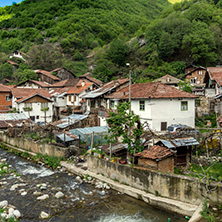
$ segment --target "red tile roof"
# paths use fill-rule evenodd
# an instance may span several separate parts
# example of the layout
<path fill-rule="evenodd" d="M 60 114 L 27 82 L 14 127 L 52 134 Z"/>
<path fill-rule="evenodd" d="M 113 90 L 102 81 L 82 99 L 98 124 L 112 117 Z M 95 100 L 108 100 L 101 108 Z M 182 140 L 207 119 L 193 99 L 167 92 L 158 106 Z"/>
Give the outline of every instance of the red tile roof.
<path fill-rule="evenodd" d="M 14 97 L 18 99 L 30 96 L 31 95 L 38 93 L 38 94 L 43 96 L 47 98 L 51 98 L 51 96 L 49 92 L 45 89 L 37 89 L 21 88 L 12 88 L 11 90 Z"/>
<path fill-rule="evenodd" d="M 18 66 L 20 65 L 10 60 L 7 60 L 8 63 L 12 65 Z"/>
<path fill-rule="evenodd" d="M 174 152 L 173 152 L 168 148 L 155 145 L 153 146 L 148 150 L 145 150 L 142 152 L 136 154 L 133 156 L 138 156 L 138 157 L 146 159 L 157 160 L 157 161 L 168 157 L 174 155 Z"/>
<path fill-rule="evenodd" d="M 61 80 L 59 78 L 51 74 L 52 73 L 44 70 L 36 70 L 34 71 L 38 74 L 42 74 L 49 77 L 50 78 L 54 80 Z"/>
<path fill-rule="evenodd" d="M 84 80 L 80 80 L 76 85 L 76 86 L 71 88 L 67 93 L 67 95 L 73 94 L 72 95 L 75 93 L 75 94 L 79 94 L 84 91 L 84 90 L 88 88 L 92 85 L 94 84 L 90 82 L 85 82 Z"/>
<path fill-rule="evenodd" d="M 0 92 L 11 92 L 11 91 L 10 87 L 0 84 Z"/>
<path fill-rule="evenodd" d="M 102 86 L 103 84 L 103 82 L 99 80 L 92 77 L 92 73 L 89 72 L 84 74 L 80 76 L 79 77 L 79 78 L 83 78 L 87 79 L 92 82 L 97 84 L 98 86 Z"/>
<path fill-rule="evenodd" d="M 17 85 L 7 85 L 8 89 L 9 87 L 10 89 L 15 87 Z"/>
<path fill-rule="evenodd" d="M 18 103 L 20 103 L 33 97 L 38 96 L 42 97 L 50 101 L 52 101 L 52 100 L 38 93 L 34 92 L 33 92 L 27 96 L 25 96 L 22 98 L 15 101 Z"/>
<path fill-rule="evenodd" d="M 128 80 L 130 79 L 117 79 L 119 80 L 114 80 L 110 82 L 107 83 L 100 88 L 97 92 L 101 92 L 105 90 L 106 89 L 112 89 L 113 87 L 117 87 L 130 81 Z"/>
<path fill-rule="evenodd" d="M 131 98 L 134 99 L 138 99 L 153 98 L 157 99 L 164 98 L 196 98 L 196 96 L 192 94 L 185 92 L 170 86 L 162 84 L 163 83 L 157 82 L 148 82 L 150 83 L 145 83 L 133 84 L 131 90 Z M 117 91 L 106 97 L 109 98 L 124 99 L 128 99 L 129 95 L 129 86 L 127 86 L 122 89 Z"/>
<path fill-rule="evenodd" d="M 212 80 L 215 80 L 221 87 L 222 83 L 222 67 L 207 67 L 208 70 Z"/>
<path fill-rule="evenodd" d="M 54 84 L 49 87 L 52 88 L 57 88 L 66 87 L 70 87 L 68 86 L 72 87 L 78 83 L 79 79 L 68 79 L 61 81 Z"/>
<path fill-rule="evenodd" d="M 31 80 L 28 80 L 24 81 L 16 86 L 20 86 L 27 82 L 30 82 L 40 86 L 43 88 L 47 88 L 51 85 L 46 83 L 45 83 L 41 81 Z"/>

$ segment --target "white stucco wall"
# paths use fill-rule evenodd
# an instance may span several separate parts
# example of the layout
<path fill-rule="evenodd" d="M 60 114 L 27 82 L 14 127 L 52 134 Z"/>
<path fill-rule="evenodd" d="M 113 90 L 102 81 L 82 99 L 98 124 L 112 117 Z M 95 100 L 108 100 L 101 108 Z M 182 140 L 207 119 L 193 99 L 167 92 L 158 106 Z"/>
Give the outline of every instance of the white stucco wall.
<path fill-rule="evenodd" d="M 32 103 L 32 110 L 28 112 L 23 109 L 25 107 L 25 103 L 21 103 L 19 104 L 15 102 L 13 102 L 13 108 L 15 107 L 20 113 L 24 113 L 27 117 L 35 116 L 35 122 L 45 122 L 45 111 L 44 113 L 41 109 L 41 103 Z M 46 112 L 46 122 L 52 122 L 53 112 L 53 106 L 52 102 L 49 102 L 48 105 L 49 109 Z M 37 116 L 39 117 L 37 120 Z"/>
<path fill-rule="evenodd" d="M 171 125 L 172 124 L 185 124 L 189 126 L 194 127 L 195 125 L 195 100 L 193 99 L 185 99 L 181 100 L 177 99 L 154 99 L 150 100 L 145 100 L 145 110 L 140 112 L 139 107 L 139 100 L 132 100 L 132 110 L 133 110 L 135 114 L 139 115 L 141 119 L 141 123 L 147 121 L 151 129 L 158 131 L 161 131 L 161 122 L 167 122 L 167 126 Z M 181 101 L 187 101 L 188 103 L 188 110 L 184 111 L 181 110 Z"/>
<path fill-rule="evenodd" d="M 34 83 L 27 83 L 27 82 L 21 86 L 16 87 L 19 88 L 30 88 L 35 89 L 42 88 L 40 86 Z"/>

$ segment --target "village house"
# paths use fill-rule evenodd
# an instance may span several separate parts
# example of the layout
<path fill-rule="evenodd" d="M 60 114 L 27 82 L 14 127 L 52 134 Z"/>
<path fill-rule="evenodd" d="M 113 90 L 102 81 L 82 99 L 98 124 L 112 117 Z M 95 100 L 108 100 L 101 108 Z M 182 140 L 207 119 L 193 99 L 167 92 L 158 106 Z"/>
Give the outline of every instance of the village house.
<path fill-rule="evenodd" d="M 78 77 L 81 79 L 84 79 L 94 83 L 97 87 L 101 87 L 103 84 L 103 82 L 99 80 L 92 77 L 92 73 L 89 72 L 84 74 Z"/>
<path fill-rule="evenodd" d="M 179 79 L 170 75 L 164 75 L 166 76 L 162 76 L 162 77 L 155 80 L 152 82 L 160 82 L 166 85 L 172 86 L 178 88 L 178 86 L 179 82 L 183 81 Z"/>
<path fill-rule="evenodd" d="M 222 67 L 207 67 L 208 73 L 209 71 L 210 82 L 210 86 L 214 91 L 212 93 L 211 97 L 213 97 L 222 93 Z"/>
<path fill-rule="evenodd" d="M 26 61 L 26 58 L 29 57 L 28 55 L 23 52 L 17 50 L 16 49 L 10 57 L 11 58 L 15 57 L 16 58 L 23 59 L 21 60 Z"/>
<path fill-rule="evenodd" d="M 86 80 L 82 80 L 82 78 L 74 87 L 70 88 L 70 90 L 66 93 L 67 99 L 67 106 L 71 107 L 72 108 L 76 108 L 80 109 L 80 107 L 84 105 L 82 100 L 82 96 L 86 94 L 86 93 L 91 91 L 95 89 L 96 87 L 93 83 Z M 83 112 L 87 109 L 84 107 L 82 107 L 82 110 Z"/>
<path fill-rule="evenodd" d="M 117 79 L 119 80 L 114 80 L 110 82 L 105 84 L 101 87 L 95 90 L 88 93 L 81 98 L 86 98 L 86 110 L 89 111 L 91 112 L 89 113 L 98 114 L 100 111 L 100 114 L 98 115 L 106 116 L 106 109 L 110 108 L 109 107 L 109 104 L 107 104 L 107 99 L 105 99 L 105 96 L 111 94 L 111 93 L 121 89 L 129 84 L 129 79 Z"/>
<path fill-rule="evenodd" d="M 11 89 L 8 87 L 1 84 L 0 85 L 0 110 L 1 114 L 2 112 L 4 113 L 12 109 L 12 96 Z"/>
<path fill-rule="evenodd" d="M 51 98 L 51 96 L 47 90 L 43 89 L 32 89 L 18 88 L 15 88 L 11 89 L 13 97 L 12 102 L 12 107 L 16 109 L 18 112 L 23 113 L 33 121 L 36 122 L 50 122 L 52 121 L 53 113 L 53 102 Z"/>
<path fill-rule="evenodd" d="M 170 86 L 157 82 L 151 82 L 147 83 L 133 84 L 131 88 L 131 108 L 134 113 L 140 117 L 142 123 L 147 122 L 149 126 L 152 130 L 161 131 L 165 131 L 169 125 L 174 124 L 184 124 L 193 127 L 195 126 L 195 98 L 197 97 L 192 94 L 182 91 Z M 129 97 L 129 85 L 109 95 L 105 96 L 108 105 L 106 109 L 115 109 L 119 102 L 128 101 Z M 103 124 L 107 123 L 103 121 Z"/>
<path fill-rule="evenodd" d="M 49 90 L 49 92 L 51 95 L 54 102 L 54 112 L 53 110 L 54 115 L 53 120 L 57 120 L 60 119 L 60 115 L 62 111 L 62 110 L 66 110 L 67 107 L 66 94 L 71 88 L 70 87 L 67 87 L 63 88 L 53 88 Z"/>
<path fill-rule="evenodd" d="M 47 89 L 51 86 L 50 85 L 44 82 L 33 80 L 28 80 L 24 81 L 15 86 L 15 88 L 27 88 L 36 89 L 43 88 Z"/>
<path fill-rule="evenodd" d="M 192 70 L 188 72 L 187 73 L 185 68 L 185 77 L 186 81 L 190 83 L 193 86 L 200 87 L 204 87 L 206 86 L 205 82 L 206 84 L 206 78 L 209 78 L 207 71 L 207 68 L 201 66 L 191 69 Z"/>
<path fill-rule="evenodd" d="M 60 81 L 60 80 L 57 76 L 53 75 L 51 74 L 53 73 L 43 70 L 34 70 L 34 72 L 38 74 L 38 77 L 39 81 L 44 82 L 48 84 L 54 85 L 53 84 L 55 83 Z"/>
<path fill-rule="evenodd" d="M 55 74 L 60 80 L 75 79 L 76 77 L 72 72 L 67 69 L 63 67 L 59 68 L 58 68 L 51 71 L 51 73 Z"/>
<path fill-rule="evenodd" d="M 133 155 L 136 157 L 138 157 L 138 166 L 141 167 L 145 167 L 145 168 L 157 171 L 167 172 L 170 173 L 174 173 L 174 160 L 175 152 L 168 148 L 159 146 L 157 145 L 153 145 L 149 150 L 145 150 L 142 152 Z"/>

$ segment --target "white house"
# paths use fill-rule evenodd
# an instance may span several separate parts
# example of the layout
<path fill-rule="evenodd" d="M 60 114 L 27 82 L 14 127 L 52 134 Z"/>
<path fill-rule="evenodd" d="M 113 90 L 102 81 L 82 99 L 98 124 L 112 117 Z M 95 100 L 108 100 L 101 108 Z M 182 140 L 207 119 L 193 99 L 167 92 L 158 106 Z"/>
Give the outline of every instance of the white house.
<path fill-rule="evenodd" d="M 95 84 L 86 80 L 82 80 L 82 78 L 75 86 L 70 88 L 70 89 L 66 94 L 66 101 L 67 106 L 72 107 L 79 107 L 81 106 L 82 96 L 86 94 L 86 93 L 91 91 L 95 89 Z"/>
<path fill-rule="evenodd" d="M 168 126 L 172 124 L 185 124 L 194 128 L 195 124 L 195 98 L 197 97 L 192 94 L 179 90 L 174 87 L 169 86 L 163 84 L 159 82 L 153 82 L 149 83 L 132 84 L 131 95 L 132 100 L 131 104 L 131 108 L 134 113 L 140 116 L 141 122 L 143 123 L 147 122 L 150 128 L 157 131 L 165 131 Z M 129 95 L 129 87 L 127 86 L 121 90 L 117 91 L 106 97 L 108 99 L 109 109 L 115 109 L 115 106 L 120 102 L 128 101 Z M 100 121 L 104 124 L 104 120 Z"/>
<path fill-rule="evenodd" d="M 12 107 L 14 108 L 21 113 L 23 113 L 27 116 L 30 117 L 31 120 L 35 122 L 51 122 L 53 117 L 53 100 L 51 100 L 51 96 L 47 90 L 41 89 L 31 89 L 17 88 L 13 88 L 12 91 L 13 98 L 12 101 Z"/>
<path fill-rule="evenodd" d="M 25 80 L 27 81 L 23 81 L 23 82 L 18 84 L 17 86 L 16 84 L 16 88 L 28 88 L 35 89 L 44 88 L 48 88 L 51 86 L 48 84 L 40 81 L 32 80 Z"/>

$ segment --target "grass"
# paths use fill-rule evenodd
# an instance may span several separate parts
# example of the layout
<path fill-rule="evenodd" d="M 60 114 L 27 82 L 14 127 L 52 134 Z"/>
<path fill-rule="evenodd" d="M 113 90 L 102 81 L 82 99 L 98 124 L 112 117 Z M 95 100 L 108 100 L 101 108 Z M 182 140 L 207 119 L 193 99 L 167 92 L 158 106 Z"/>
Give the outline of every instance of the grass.
<path fill-rule="evenodd" d="M 203 168 L 205 172 L 207 177 L 212 179 L 216 181 L 222 181 L 222 163 L 217 162 L 217 163 L 211 165 L 211 167 L 209 168 L 210 165 L 206 166 L 203 166 Z M 202 179 L 204 174 L 202 169 L 201 166 L 200 166 L 196 164 L 191 164 L 191 165 L 190 169 L 192 173 L 191 172 L 190 176 L 194 176 Z"/>
<path fill-rule="evenodd" d="M 218 222 L 216 221 L 220 222 L 219 221 L 216 217 L 216 213 L 215 215 L 213 212 L 211 212 L 208 206 L 207 200 L 205 198 L 205 201 L 204 201 L 202 209 L 201 214 L 202 217 L 208 221 L 206 222 Z"/>

